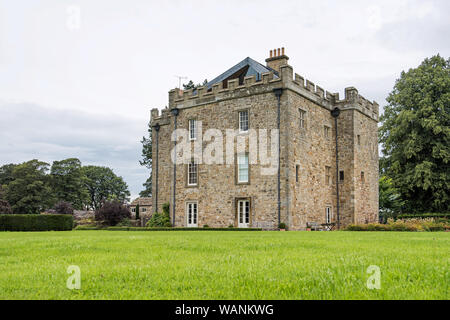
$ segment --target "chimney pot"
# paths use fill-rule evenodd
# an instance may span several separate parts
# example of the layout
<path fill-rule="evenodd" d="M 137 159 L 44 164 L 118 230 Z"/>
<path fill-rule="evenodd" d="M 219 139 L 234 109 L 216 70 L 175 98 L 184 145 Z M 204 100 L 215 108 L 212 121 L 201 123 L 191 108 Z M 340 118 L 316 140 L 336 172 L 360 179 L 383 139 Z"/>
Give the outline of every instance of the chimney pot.
<path fill-rule="evenodd" d="M 266 59 L 267 67 L 268 67 L 278 72 L 281 72 L 281 66 L 286 65 L 288 65 L 289 56 L 288 58 L 285 54 L 285 49 L 284 47 L 280 47 L 272 50 L 270 50 L 270 57 Z"/>

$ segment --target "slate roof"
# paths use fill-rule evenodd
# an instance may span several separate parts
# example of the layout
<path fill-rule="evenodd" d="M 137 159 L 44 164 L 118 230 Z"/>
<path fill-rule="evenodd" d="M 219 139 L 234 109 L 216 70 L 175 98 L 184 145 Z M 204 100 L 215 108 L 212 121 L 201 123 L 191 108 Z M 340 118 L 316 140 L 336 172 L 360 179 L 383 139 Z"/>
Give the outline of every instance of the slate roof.
<path fill-rule="evenodd" d="M 130 205 L 132 206 L 136 206 L 138 203 L 141 206 L 152 206 L 152 198 L 150 197 L 139 197 L 132 201 Z"/>
<path fill-rule="evenodd" d="M 226 80 L 230 80 L 239 77 L 237 76 L 232 76 L 240 73 L 238 71 L 242 71 L 240 76 L 243 80 L 243 77 L 251 76 L 256 75 L 256 81 L 260 81 L 262 77 L 261 76 L 262 73 L 266 73 L 271 71 L 274 73 L 274 77 L 278 79 L 278 72 L 273 69 L 266 66 L 248 57 L 243 60 L 217 77 L 210 81 L 206 85 L 209 90 L 212 86 L 212 85 Z"/>

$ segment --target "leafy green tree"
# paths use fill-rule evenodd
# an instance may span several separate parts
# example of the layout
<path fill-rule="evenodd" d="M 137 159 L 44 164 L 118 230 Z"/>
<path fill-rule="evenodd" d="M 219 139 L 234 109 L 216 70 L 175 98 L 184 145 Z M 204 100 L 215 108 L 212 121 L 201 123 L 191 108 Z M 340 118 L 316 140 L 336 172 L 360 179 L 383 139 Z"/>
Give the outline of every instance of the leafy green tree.
<path fill-rule="evenodd" d="M 138 220 L 140 219 L 140 211 L 139 213 L 140 209 L 140 205 L 138 204 L 137 203 L 135 210 L 135 219 Z"/>
<path fill-rule="evenodd" d="M 420 66 L 407 72 L 402 72 L 387 100 L 388 103 L 381 118 L 380 141 L 383 145 L 387 168 L 386 173 L 392 180 L 393 184 L 405 201 L 405 210 L 412 212 L 418 212 L 433 211 L 437 212 L 450 210 L 450 102 L 450 75 L 449 71 L 450 61 L 437 55 L 424 60 Z"/>
<path fill-rule="evenodd" d="M 8 185 L 10 182 L 14 180 L 13 177 L 12 173 L 14 168 L 18 165 L 14 164 L 7 164 L 0 167 L 0 186 L 3 185 Z"/>
<path fill-rule="evenodd" d="M 139 161 L 140 165 L 144 166 L 150 170 L 150 176 L 143 185 L 145 189 L 138 194 L 142 197 L 150 197 L 152 193 L 152 129 L 150 121 L 148 124 L 148 138 L 144 137 L 141 141 L 142 145 L 142 160 Z"/>
<path fill-rule="evenodd" d="M 190 81 L 186 84 L 183 84 L 183 88 L 184 90 L 195 89 L 202 86 L 206 85 L 208 82 L 206 78 L 201 85 L 200 83 L 198 84 L 196 86 L 192 80 L 188 80 Z"/>
<path fill-rule="evenodd" d="M 52 188 L 55 196 L 58 200 L 70 203 L 75 209 L 81 210 L 88 199 L 89 195 L 86 186 L 86 177 L 82 169 L 81 160 L 74 158 L 71 158 L 60 161 L 54 161 L 50 170 Z"/>
<path fill-rule="evenodd" d="M 139 195 L 141 197 L 151 197 L 152 195 L 152 172 L 150 172 L 150 176 L 143 185 L 145 189 L 140 192 Z"/>
<path fill-rule="evenodd" d="M 95 211 L 95 220 L 101 221 L 107 225 L 114 226 L 125 219 L 131 219 L 131 214 L 128 208 L 124 206 L 122 202 L 115 200 L 107 201 L 103 203 L 101 207 Z"/>
<path fill-rule="evenodd" d="M 11 214 L 12 212 L 11 206 L 10 206 L 8 201 L 5 199 L 5 195 L 2 187 L 0 184 L 0 214 Z"/>
<path fill-rule="evenodd" d="M 13 181 L 8 184 L 6 188 L 6 199 L 11 205 L 13 212 L 17 214 L 39 214 L 46 209 L 51 207 L 55 202 L 47 173 L 50 165 L 47 163 L 36 160 L 30 160 L 32 161 L 25 162 L 14 167 L 12 174 Z"/>
<path fill-rule="evenodd" d="M 397 189 L 394 187 L 392 179 L 386 176 L 382 176 L 379 180 L 379 206 L 380 220 L 385 223 L 388 218 L 394 218 L 401 213 L 404 202 L 401 198 L 401 196 Z"/>
<path fill-rule="evenodd" d="M 97 166 L 85 166 L 82 168 L 86 177 L 85 184 L 89 194 L 88 207 L 98 210 L 106 200 L 116 200 L 122 203 L 129 200 L 130 193 L 127 185 L 122 178 L 114 174 L 114 173 L 110 168 Z"/>

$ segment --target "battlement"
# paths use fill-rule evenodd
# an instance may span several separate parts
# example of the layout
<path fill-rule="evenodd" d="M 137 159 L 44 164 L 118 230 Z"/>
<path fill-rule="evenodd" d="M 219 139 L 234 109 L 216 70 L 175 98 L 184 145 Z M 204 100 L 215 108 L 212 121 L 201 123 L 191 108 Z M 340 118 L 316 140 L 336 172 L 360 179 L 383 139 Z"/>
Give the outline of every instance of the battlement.
<path fill-rule="evenodd" d="M 338 93 L 331 93 L 316 85 L 311 81 L 295 73 L 295 76 L 293 82 L 300 91 L 306 91 L 312 94 L 317 98 L 316 102 L 330 108 L 336 106 L 349 109 L 350 108 L 354 108 L 358 109 L 378 122 L 379 106 L 375 101 L 371 102 L 359 94 L 357 89 L 353 87 L 345 88 L 345 98 L 341 101 Z M 287 79 L 283 79 L 284 83 Z"/>
<path fill-rule="evenodd" d="M 169 91 L 169 109 L 165 112 L 163 111 L 160 117 L 170 116 L 170 109 L 177 107 L 180 108 L 186 108 L 222 100 L 242 97 L 271 91 L 276 87 L 282 87 L 292 90 L 322 106 L 330 110 L 337 106 L 343 110 L 350 109 L 357 109 L 371 118 L 378 121 L 379 106 L 376 102 L 371 102 L 358 94 L 358 90 L 353 87 L 349 87 L 345 89 L 345 98 L 341 101 L 338 93 L 332 93 L 317 85 L 313 82 L 296 73 L 294 74 L 292 66 L 285 64 L 279 67 L 278 76 L 275 76 L 273 71 L 262 73 L 259 78 L 255 75 L 247 76 L 240 80 L 236 78 L 227 81 L 225 86 L 222 80 L 209 86 L 202 86 L 195 89 L 183 90 L 177 88 Z M 277 55 L 268 59 L 278 58 L 280 57 Z"/>
<path fill-rule="evenodd" d="M 239 79 L 228 80 L 225 88 L 222 82 L 214 83 L 209 90 L 206 85 L 194 89 L 185 90 L 175 89 L 169 91 L 169 109 L 181 104 L 187 105 L 218 100 L 225 98 L 240 92 L 243 90 L 253 89 L 256 91 L 259 87 L 263 87 L 271 84 L 275 82 L 279 82 L 280 78 L 275 78 L 274 72 L 261 73 L 261 78 L 259 81 L 255 75 L 245 77 L 243 83 L 239 85 Z"/>

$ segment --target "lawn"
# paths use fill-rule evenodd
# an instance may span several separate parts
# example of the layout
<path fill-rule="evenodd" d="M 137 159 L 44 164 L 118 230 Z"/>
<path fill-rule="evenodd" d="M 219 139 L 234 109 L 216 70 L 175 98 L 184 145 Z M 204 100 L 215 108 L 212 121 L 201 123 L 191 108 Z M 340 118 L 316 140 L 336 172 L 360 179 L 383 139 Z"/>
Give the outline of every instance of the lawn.
<path fill-rule="evenodd" d="M 199 232 L 77 231 L 62 232 L 0 232 L 0 299 L 449 299 L 449 281 L 450 233 L 438 233 L 416 232 L 409 233 L 387 232 L 227 232 L 211 231 Z M 68 265 L 78 265 L 81 271 L 81 290 L 70 290 L 66 288 Z M 365 272 L 370 265 L 379 266 L 381 271 L 381 289 L 370 290 L 365 286 L 369 275 Z"/>

